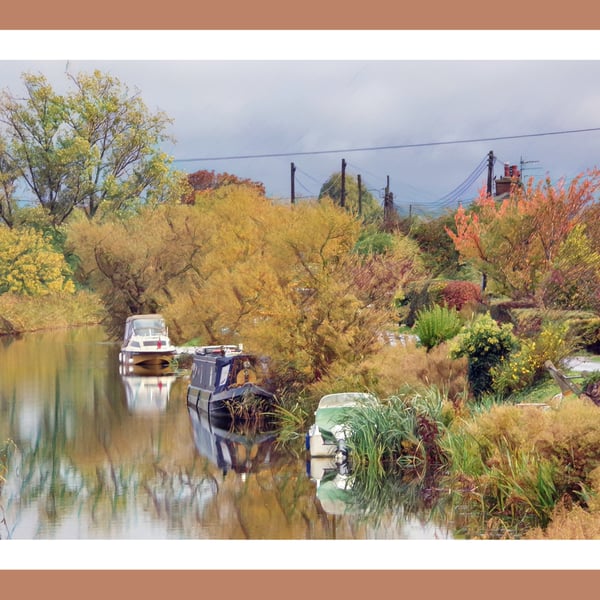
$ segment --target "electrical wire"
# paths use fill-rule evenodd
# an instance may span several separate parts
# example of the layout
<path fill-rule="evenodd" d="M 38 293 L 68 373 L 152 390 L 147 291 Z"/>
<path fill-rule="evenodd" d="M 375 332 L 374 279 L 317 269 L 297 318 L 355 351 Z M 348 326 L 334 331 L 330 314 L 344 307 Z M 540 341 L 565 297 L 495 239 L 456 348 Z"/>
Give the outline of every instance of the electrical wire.
<path fill-rule="evenodd" d="M 576 129 L 557 131 L 543 132 L 478 138 L 462 139 L 447 141 L 438 141 L 408 144 L 402 144 L 352 148 L 306 151 L 278 153 L 272 153 L 237 155 L 207 157 L 185 158 L 174 159 L 173 162 L 193 162 L 227 160 L 234 160 L 304 156 L 371 151 L 375 151 L 418 148 L 448 145 L 464 144 L 507 140 L 581 133 L 600 131 L 600 127 L 594 128 Z"/>

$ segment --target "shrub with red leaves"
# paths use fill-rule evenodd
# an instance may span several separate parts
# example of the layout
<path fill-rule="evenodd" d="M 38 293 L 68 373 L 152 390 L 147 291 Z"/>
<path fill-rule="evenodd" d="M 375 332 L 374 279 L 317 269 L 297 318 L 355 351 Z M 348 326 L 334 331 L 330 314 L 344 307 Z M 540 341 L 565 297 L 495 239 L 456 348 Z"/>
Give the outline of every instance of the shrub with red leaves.
<path fill-rule="evenodd" d="M 443 302 L 450 308 L 454 308 L 460 311 L 466 305 L 474 306 L 482 301 L 480 286 L 471 282 L 459 280 L 455 280 L 447 283 L 442 291 Z"/>
<path fill-rule="evenodd" d="M 228 173 L 215 173 L 214 171 L 200 170 L 187 175 L 188 181 L 192 188 L 192 192 L 181 200 L 187 204 L 194 204 L 196 194 L 209 192 L 224 186 L 231 185 L 245 185 L 254 188 L 264 195 L 266 193 L 264 184 L 253 180 L 241 178 Z"/>

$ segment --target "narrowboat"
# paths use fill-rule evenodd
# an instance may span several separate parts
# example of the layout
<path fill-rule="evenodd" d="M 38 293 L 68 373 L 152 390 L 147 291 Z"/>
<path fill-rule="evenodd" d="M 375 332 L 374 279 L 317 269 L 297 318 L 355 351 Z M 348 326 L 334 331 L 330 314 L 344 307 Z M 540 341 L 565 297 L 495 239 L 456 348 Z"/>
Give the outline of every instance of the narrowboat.
<path fill-rule="evenodd" d="M 259 416 L 270 410 L 275 402 L 275 395 L 262 386 L 266 376 L 266 368 L 258 357 L 244 352 L 242 345 L 222 345 L 220 346 L 203 346 L 196 348 L 193 357 L 190 380 L 187 393 L 187 403 L 206 413 L 213 419 L 226 419 L 243 420 Z"/>
<path fill-rule="evenodd" d="M 166 368 L 176 354 L 176 349 L 171 343 L 164 318 L 159 314 L 142 314 L 128 317 L 126 320 L 123 341 L 119 355 L 119 363 L 127 367 Z"/>

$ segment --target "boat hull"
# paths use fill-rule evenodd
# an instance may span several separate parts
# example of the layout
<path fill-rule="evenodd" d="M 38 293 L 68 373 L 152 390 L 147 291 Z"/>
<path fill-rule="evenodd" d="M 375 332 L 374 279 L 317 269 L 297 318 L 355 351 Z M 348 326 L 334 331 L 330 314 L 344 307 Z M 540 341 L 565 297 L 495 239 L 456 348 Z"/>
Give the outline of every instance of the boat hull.
<path fill-rule="evenodd" d="M 312 426 L 308 433 L 307 440 L 308 440 L 307 447 L 311 457 L 322 458 L 330 458 L 335 456 L 338 451 L 338 445 L 337 440 L 335 443 L 324 440 L 323 435 L 316 426 Z"/>
<path fill-rule="evenodd" d="M 120 353 L 120 361 L 122 365 L 155 367 L 164 367 L 169 365 L 175 355 L 175 350 L 150 352 L 152 351 L 132 351 L 122 350 Z"/>
<path fill-rule="evenodd" d="M 229 389 L 216 393 L 190 385 L 187 394 L 187 403 L 209 415 L 211 419 L 224 421 L 239 420 L 246 420 L 254 418 L 258 415 L 263 414 L 271 408 L 276 397 L 266 390 L 253 384 L 247 384 L 242 386 Z"/>

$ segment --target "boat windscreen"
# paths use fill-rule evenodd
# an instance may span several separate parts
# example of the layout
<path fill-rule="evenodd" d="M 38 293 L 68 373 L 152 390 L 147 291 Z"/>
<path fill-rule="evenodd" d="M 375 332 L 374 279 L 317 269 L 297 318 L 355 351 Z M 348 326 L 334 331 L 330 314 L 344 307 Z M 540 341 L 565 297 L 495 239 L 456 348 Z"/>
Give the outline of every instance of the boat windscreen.
<path fill-rule="evenodd" d="M 136 319 L 133 323 L 134 332 L 139 335 L 142 334 L 150 335 L 151 334 L 164 333 L 166 329 L 164 320 L 160 319 Z"/>

